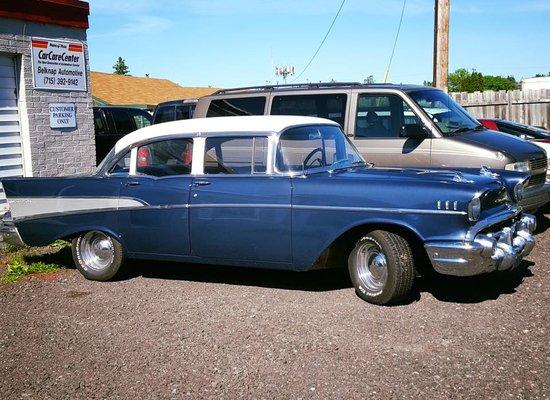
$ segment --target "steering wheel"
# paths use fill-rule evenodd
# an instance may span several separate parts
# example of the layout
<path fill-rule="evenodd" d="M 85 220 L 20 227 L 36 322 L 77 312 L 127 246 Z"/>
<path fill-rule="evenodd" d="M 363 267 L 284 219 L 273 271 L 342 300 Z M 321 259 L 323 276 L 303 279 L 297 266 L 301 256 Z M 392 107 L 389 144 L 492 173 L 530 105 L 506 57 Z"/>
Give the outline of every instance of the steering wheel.
<path fill-rule="evenodd" d="M 305 158 L 302 164 L 303 168 L 306 169 L 306 167 L 310 165 L 309 162 L 317 152 L 323 153 L 323 149 L 319 147 L 311 151 Z M 322 167 L 322 158 L 318 157 L 312 161 L 311 165 L 316 162 L 318 162 L 320 167 L 321 165 Z"/>

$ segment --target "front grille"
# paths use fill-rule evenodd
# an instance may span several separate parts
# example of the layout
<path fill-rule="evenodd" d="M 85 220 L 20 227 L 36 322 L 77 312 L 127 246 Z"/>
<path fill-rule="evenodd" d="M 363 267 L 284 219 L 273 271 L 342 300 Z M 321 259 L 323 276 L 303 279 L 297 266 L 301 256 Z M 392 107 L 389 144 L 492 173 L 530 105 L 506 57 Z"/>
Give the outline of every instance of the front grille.
<path fill-rule="evenodd" d="M 502 187 L 501 189 L 497 190 L 492 190 L 485 193 L 481 198 L 481 209 L 486 210 L 506 204 L 510 203 L 511 199 L 506 188 Z"/>
<path fill-rule="evenodd" d="M 546 179 L 546 173 L 541 173 L 543 174 L 539 174 L 531 176 L 528 181 L 527 186 L 528 187 L 530 187 L 544 184 Z"/>
<path fill-rule="evenodd" d="M 530 169 L 534 171 L 544 169 L 546 170 L 548 166 L 548 159 L 546 158 L 541 158 L 537 159 L 529 160 Z"/>

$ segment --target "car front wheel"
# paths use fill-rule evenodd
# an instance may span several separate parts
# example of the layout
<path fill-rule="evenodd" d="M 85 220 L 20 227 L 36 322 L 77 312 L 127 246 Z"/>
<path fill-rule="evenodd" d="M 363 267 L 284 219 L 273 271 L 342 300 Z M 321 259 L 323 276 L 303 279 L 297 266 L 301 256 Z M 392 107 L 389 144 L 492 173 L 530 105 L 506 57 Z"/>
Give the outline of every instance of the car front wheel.
<path fill-rule="evenodd" d="M 415 276 L 413 256 L 408 242 L 402 237 L 396 234 L 381 230 L 377 230 L 369 233 L 360 239 L 350 254 L 348 260 L 348 265 L 350 276 L 359 297 L 368 302 L 381 305 L 390 305 L 404 299 L 410 294 Z"/>
<path fill-rule="evenodd" d="M 120 272 L 123 261 L 123 256 L 122 245 L 114 238 L 100 231 L 90 231 L 72 240 L 72 252 L 75 265 L 85 278 L 92 280 L 103 281 L 109 280 Z"/>

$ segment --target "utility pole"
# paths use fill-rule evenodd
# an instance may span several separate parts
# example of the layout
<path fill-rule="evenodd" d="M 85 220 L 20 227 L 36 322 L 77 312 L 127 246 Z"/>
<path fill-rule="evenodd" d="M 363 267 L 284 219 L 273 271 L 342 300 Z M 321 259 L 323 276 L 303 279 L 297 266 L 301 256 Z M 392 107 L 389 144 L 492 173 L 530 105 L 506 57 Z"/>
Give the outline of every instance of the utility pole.
<path fill-rule="evenodd" d="M 447 91 L 448 87 L 448 62 L 449 40 L 449 28 L 450 6 L 450 0 L 435 0 L 434 38 L 433 74 L 433 85 L 436 87 Z"/>

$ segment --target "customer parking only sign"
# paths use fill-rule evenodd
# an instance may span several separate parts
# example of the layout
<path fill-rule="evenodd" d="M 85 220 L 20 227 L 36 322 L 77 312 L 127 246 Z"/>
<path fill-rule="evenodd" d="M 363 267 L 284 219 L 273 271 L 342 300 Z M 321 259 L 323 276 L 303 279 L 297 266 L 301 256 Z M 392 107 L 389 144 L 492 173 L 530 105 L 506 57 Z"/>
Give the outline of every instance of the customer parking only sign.
<path fill-rule="evenodd" d="M 71 91 L 86 91 L 86 73 L 83 43 L 76 42 L 36 38 L 32 38 L 32 56 L 33 84 L 35 89 L 41 89 Z"/>

